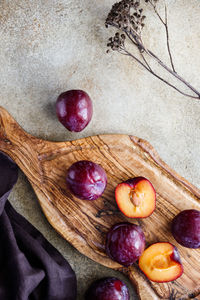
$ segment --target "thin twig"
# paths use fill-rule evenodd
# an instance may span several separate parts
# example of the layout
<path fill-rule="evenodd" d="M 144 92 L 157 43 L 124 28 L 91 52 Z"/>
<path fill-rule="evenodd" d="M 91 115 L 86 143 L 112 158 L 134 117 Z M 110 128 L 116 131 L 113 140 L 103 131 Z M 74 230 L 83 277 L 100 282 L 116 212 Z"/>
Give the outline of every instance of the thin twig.
<path fill-rule="evenodd" d="M 169 54 L 170 60 L 171 65 L 174 72 L 175 72 L 175 70 L 173 62 L 172 55 L 170 50 L 169 39 L 169 32 L 168 28 L 167 13 L 167 8 L 165 3 L 165 22 L 163 19 L 160 15 L 157 9 L 155 4 L 150 0 L 149 2 L 153 8 L 154 10 L 154 11 L 161 22 L 164 26 L 165 27 L 167 42 L 167 49 Z"/>
<path fill-rule="evenodd" d="M 198 97 L 200 100 L 200 92 L 199 92 L 190 84 L 183 78 L 178 74 L 164 64 L 152 51 L 148 50 L 148 52 L 158 63 L 172 75 L 182 82 L 184 84 L 195 93 Z"/>
<path fill-rule="evenodd" d="M 150 3 L 154 10 L 157 16 L 163 25 L 164 25 L 166 34 L 167 48 L 170 60 L 171 65 L 174 72 L 176 72 L 175 69 L 172 56 L 169 43 L 169 35 L 168 22 L 167 7 L 165 2 L 165 22 L 162 18 L 157 10 L 156 5 L 151 2 L 153 1 L 148 2 Z"/>
<path fill-rule="evenodd" d="M 183 78 L 177 73 L 166 65 L 165 64 L 164 62 L 159 59 L 157 55 L 156 55 L 150 50 L 145 47 L 143 41 L 142 43 L 142 39 L 140 37 L 140 42 L 134 33 L 133 32 L 129 32 L 126 30 L 122 29 L 122 30 L 127 36 L 130 40 L 130 41 L 134 43 L 134 44 L 140 52 L 141 55 L 141 50 L 142 50 L 152 58 L 160 65 L 166 70 L 173 76 L 184 84 L 195 93 L 198 97 L 195 97 L 191 95 L 191 97 L 196 99 L 200 99 L 200 92 L 199 92 L 190 84 Z M 110 23 L 109 25 L 113 26 L 117 28 L 118 27 L 114 24 Z M 162 81 L 166 83 L 165 80 L 162 80 Z M 185 94 L 185 96 L 188 96 L 188 94 Z M 169 84 L 167 84 L 171 86 L 173 85 Z M 178 88 L 177 91 L 180 91 Z M 158 78 L 156 75 L 155 76 Z M 152 74 L 154 74 L 153 72 Z M 183 92 L 182 94 L 184 94 Z M 148 67 L 147 68 L 148 70 Z"/>
<path fill-rule="evenodd" d="M 149 2 L 153 8 L 155 13 L 156 13 L 157 16 L 163 24 L 164 26 L 165 24 L 165 23 L 160 15 L 157 10 L 156 5 L 151 2 L 153 1 L 149 1 Z"/>
<path fill-rule="evenodd" d="M 144 60 L 146 64 L 149 68 L 152 72 L 152 69 L 145 57 L 143 53 L 143 52 L 147 52 L 142 48 L 143 49 L 138 48 L 139 51 L 140 49 L 140 55 L 141 55 L 143 60 Z M 142 40 L 142 35 L 140 38 L 140 44 L 143 45 L 144 45 L 143 41 Z"/>
<path fill-rule="evenodd" d="M 157 74 L 151 69 L 150 69 L 144 64 L 136 57 L 134 55 L 124 48 L 123 50 L 127 53 L 125 55 L 129 56 L 133 58 L 135 60 L 141 65 L 148 71 L 157 78 L 163 82 L 177 91 L 183 95 L 187 97 L 189 97 L 195 99 L 199 99 L 200 97 L 196 96 L 193 96 L 189 94 L 183 92 L 178 88 L 161 77 Z"/>
<path fill-rule="evenodd" d="M 165 28 L 166 32 L 167 44 L 168 53 L 170 58 L 170 61 L 173 71 L 176 72 L 175 69 L 172 56 L 169 43 L 169 35 L 168 24 L 167 9 L 166 2 L 165 4 Z"/>
<path fill-rule="evenodd" d="M 150 50 L 145 47 L 144 46 L 143 44 L 138 41 L 137 42 L 139 43 L 138 48 L 140 48 L 142 49 L 154 59 L 156 60 L 158 64 L 159 64 L 172 75 L 179 80 L 195 93 L 198 97 L 200 100 L 200 92 L 199 92 L 190 84 L 183 78 L 177 73 L 166 65 L 165 64 L 161 59 L 160 59 Z M 134 39 L 134 36 L 133 37 Z"/>
<path fill-rule="evenodd" d="M 167 43 L 167 50 L 169 55 L 170 61 L 170 66 L 166 65 L 159 57 L 146 47 L 142 39 L 142 33 L 141 31 L 144 26 L 144 21 L 145 17 L 143 13 L 143 9 L 139 6 L 140 2 L 138 1 L 122 0 L 114 4 L 106 20 L 106 28 L 109 25 L 114 27 L 123 32 L 121 36 L 119 32 L 115 33 L 115 36 L 109 39 L 108 47 L 115 51 L 116 50 L 120 53 L 124 55 L 132 57 L 135 60 L 154 76 L 183 95 L 195 99 L 200 99 L 200 92 L 178 74 L 176 73 L 171 52 L 169 39 L 168 16 L 167 7 L 165 2 L 165 19 L 163 19 L 157 10 L 156 5 L 153 0 L 144 0 L 150 3 L 159 19 L 165 28 Z M 148 57 L 152 59 L 179 81 L 192 91 L 195 95 L 189 94 L 184 92 L 179 88 L 174 85 L 155 72 L 149 63 Z M 125 44 L 125 40 L 127 36 L 132 45 L 136 47 L 140 54 L 140 58 L 138 58 L 133 54 L 126 49 Z M 133 12 L 129 11 L 133 8 Z"/>
<path fill-rule="evenodd" d="M 141 65 L 148 71 L 150 72 L 150 69 L 143 63 L 135 56 L 127 50 L 124 48 L 123 49 L 126 53 L 126 55 L 131 57 L 135 60 Z"/>
<path fill-rule="evenodd" d="M 142 58 L 146 64 L 150 71 L 151 70 L 152 72 L 152 69 L 150 65 L 149 64 L 141 51 L 140 50 L 140 54 Z"/>

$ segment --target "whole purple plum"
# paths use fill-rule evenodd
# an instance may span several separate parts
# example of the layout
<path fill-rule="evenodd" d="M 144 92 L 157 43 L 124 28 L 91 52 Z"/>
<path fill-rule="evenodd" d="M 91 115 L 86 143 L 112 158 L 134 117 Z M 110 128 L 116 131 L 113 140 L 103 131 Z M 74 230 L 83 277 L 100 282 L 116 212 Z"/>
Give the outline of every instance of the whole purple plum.
<path fill-rule="evenodd" d="M 106 252 L 110 258 L 122 265 L 127 266 L 132 265 L 141 255 L 144 250 L 145 246 L 145 237 L 143 232 L 140 226 L 128 222 L 126 223 L 119 223 L 115 225 L 111 228 L 107 234 L 106 245 Z"/>
<path fill-rule="evenodd" d="M 56 110 L 57 116 L 62 125 L 68 129 L 70 131 L 79 132 L 81 131 L 87 126 L 90 121 L 92 117 L 93 111 L 92 102 L 88 94 L 85 92 L 81 90 L 69 90 L 59 95 L 59 96 L 56 102 Z"/>
<path fill-rule="evenodd" d="M 106 278 L 103 278 L 92 283 L 92 284 L 86 292 L 85 296 L 85 300 L 130 300 L 130 297 L 128 289 L 126 285 L 120 280 L 116 278 L 110 277 Z"/>
<path fill-rule="evenodd" d="M 107 177 L 105 172 L 103 168 L 99 165 L 91 161 L 83 160 L 84 161 L 79 161 L 75 163 L 69 168 L 66 180 L 69 188 L 72 193 L 73 194 L 77 197 L 84 200 L 94 200 L 100 197 L 104 191 L 107 183 Z"/>
<path fill-rule="evenodd" d="M 182 211 L 177 215 L 175 217 L 172 222 L 172 233 L 176 241 L 183 246 L 189 248 L 200 248 L 200 211 L 193 209 L 189 209 L 191 210 L 186 210 Z"/>

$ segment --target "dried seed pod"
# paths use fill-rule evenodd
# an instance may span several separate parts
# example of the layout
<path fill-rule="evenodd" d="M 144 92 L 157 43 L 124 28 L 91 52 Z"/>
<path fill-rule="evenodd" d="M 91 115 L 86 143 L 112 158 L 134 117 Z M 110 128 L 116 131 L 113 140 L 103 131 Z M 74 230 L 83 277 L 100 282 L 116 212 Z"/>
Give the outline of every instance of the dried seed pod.
<path fill-rule="evenodd" d="M 175 69 L 169 44 L 169 38 L 167 20 L 162 19 L 157 9 L 156 5 L 159 0 L 144 0 L 145 3 L 149 3 L 153 9 L 155 13 L 165 27 L 167 43 L 167 50 L 169 55 L 170 61 L 170 67 L 165 64 L 160 58 L 151 51 L 147 49 L 145 45 L 141 36 L 142 30 L 145 25 L 144 21 L 146 17 L 143 13 L 143 8 L 141 7 L 140 0 L 122 0 L 113 5 L 107 17 L 105 24 L 106 27 L 111 26 L 118 29 L 124 33 L 120 35 L 116 34 L 114 37 L 110 38 L 107 45 L 110 49 L 115 50 L 123 54 L 131 57 L 136 60 L 136 61 L 153 75 L 155 76 L 163 82 L 183 95 L 189 97 L 196 99 L 200 99 L 200 92 L 189 84 L 188 82 L 179 75 L 177 73 Z M 150 66 L 144 55 L 145 54 L 150 58 L 155 60 L 159 65 L 170 73 L 177 80 L 185 85 L 192 93 L 191 95 L 186 93 L 179 88 L 175 85 L 165 80 L 163 76 L 158 76 Z M 134 53 L 130 53 L 127 49 L 125 43 L 127 36 L 127 40 L 131 41 L 140 53 L 141 55 L 141 60 L 136 57 Z M 165 7 L 165 18 L 167 18 L 166 5 Z"/>

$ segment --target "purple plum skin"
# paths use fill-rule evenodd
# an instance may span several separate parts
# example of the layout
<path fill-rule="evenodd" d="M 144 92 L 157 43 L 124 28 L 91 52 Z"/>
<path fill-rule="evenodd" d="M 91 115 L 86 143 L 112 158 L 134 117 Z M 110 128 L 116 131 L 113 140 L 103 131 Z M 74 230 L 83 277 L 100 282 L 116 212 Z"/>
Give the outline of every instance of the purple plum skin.
<path fill-rule="evenodd" d="M 110 277 L 107 278 L 103 278 L 92 283 L 92 284 L 86 292 L 85 296 L 85 300 L 130 300 L 130 297 L 128 289 L 126 285 L 120 280 L 116 278 Z"/>
<path fill-rule="evenodd" d="M 179 263 L 179 264 L 183 264 L 181 262 L 181 260 L 177 247 L 176 248 L 173 244 L 174 249 L 172 254 L 171 255 L 172 260 Z"/>
<path fill-rule="evenodd" d="M 95 200 L 101 196 L 104 191 L 106 187 L 107 181 L 107 177 L 105 172 L 103 168 L 99 165 L 93 162 L 84 160 L 85 161 L 79 161 L 75 163 L 69 168 L 66 180 L 68 186 L 72 194 L 79 198 L 83 200 Z"/>
<path fill-rule="evenodd" d="M 181 212 L 173 219 L 172 224 L 171 230 L 174 237 L 177 242 L 183 246 L 188 248 L 192 248 L 197 249 L 195 248 L 200 248 L 200 211 L 192 209 L 190 210 L 185 210 Z"/>
<path fill-rule="evenodd" d="M 144 250 L 145 246 L 145 237 L 143 232 L 140 226 L 134 224 L 128 223 L 120 223 L 113 226 L 109 231 L 107 235 L 106 244 L 106 252 L 109 257 L 113 260 L 117 262 L 122 265 L 127 266 L 131 265 L 138 260 Z"/>
<path fill-rule="evenodd" d="M 68 129 L 70 131 L 79 132 L 83 130 L 89 123 L 91 120 L 93 112 L 93 108 L 91 99 L 87 93 L 81 90 L 69 90 L 59 95 L 59 96 L 56 102 L 56 110 L 57 116 L 62 125 Z"/>

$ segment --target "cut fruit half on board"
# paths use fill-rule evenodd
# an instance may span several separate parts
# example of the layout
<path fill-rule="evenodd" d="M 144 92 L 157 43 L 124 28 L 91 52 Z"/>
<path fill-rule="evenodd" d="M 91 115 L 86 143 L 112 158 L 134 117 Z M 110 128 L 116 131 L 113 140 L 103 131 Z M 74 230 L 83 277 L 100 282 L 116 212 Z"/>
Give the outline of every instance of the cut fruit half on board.
<path fill-rule="evenodd" d="M 182 210 L 191 208 L 200 210 L 200 191 L 180 176 L 163 162 L 149 143 L 136 137 L 127 135 L 99 135 L 73 141 L 55 143 L 36 138 L 25 132 L 16 122 L 5 109 L 0 108 L 0 150 L 10 156 L 18 165 L 28 178 L 37 196 L 42 209 L 50 224 L 69 242 L 83 254 L 97 262 L 112 269 L 116 269 L 128 275 L 137 288 L 138 294 L 142 300 L 161 299 L 167 299 L 175 294 L 177 299 L 186 299 L 200 295 L 200 251 L 196 249 L 187 249 L 177 244 L 170 232 L 170 224 L 175 215 Z M 140 225 L 144 232 L 148 244 L 165 241 L 170 242 L 178 248 L 185 273 L 175 281 L 160 284 L 149 281 L 141 272 L 137 264 L 127 268 L 123 267 L 106 256 L 105 249 L 106 233 L 113 224 L 127 221 Z M 143 219 L 129 219 L 119 211 L 115 198 L 114 192 L 116 187 L 119 183 L 138 176 L 143 176 L 151 182 L 156 191 L 157 196 L 156 209 L 150 217 Z M 101 165 L 107 173 L 108 183 L 104 195 L 95 201 L 83 201 L 73 196 L 66 188 L 66 171 L 77 160 L 91 160 Z"/>

